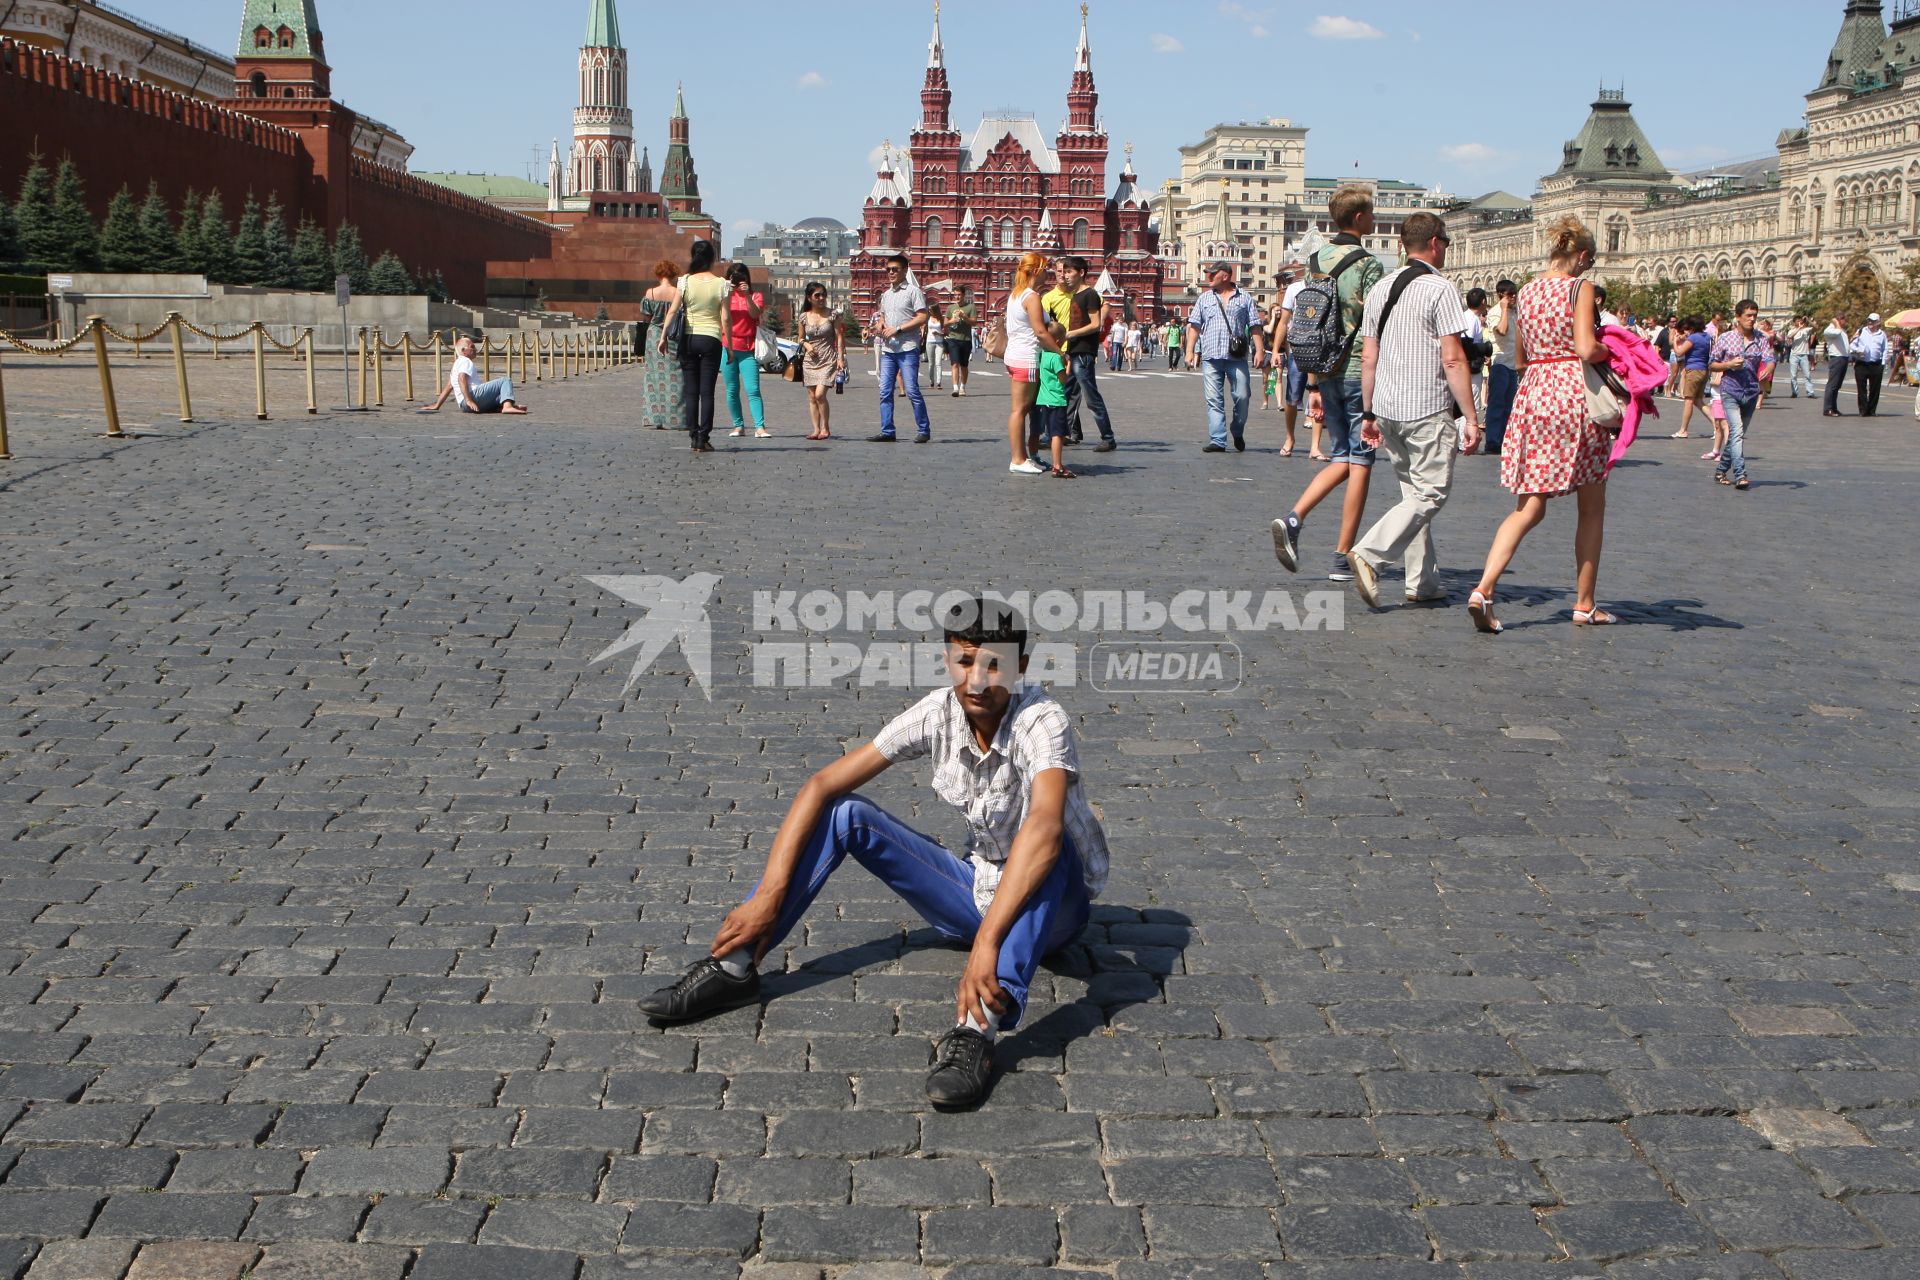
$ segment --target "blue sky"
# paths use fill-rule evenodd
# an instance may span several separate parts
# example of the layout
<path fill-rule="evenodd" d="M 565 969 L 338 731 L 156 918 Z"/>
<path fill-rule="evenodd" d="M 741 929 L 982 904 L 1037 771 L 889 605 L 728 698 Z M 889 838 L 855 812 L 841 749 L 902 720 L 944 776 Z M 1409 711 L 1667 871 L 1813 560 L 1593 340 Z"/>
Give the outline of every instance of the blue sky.
<path fill-rule="evenodd" d="M 1178 169 L 1178 149 L 1219 121 L 1284 116 L 1307 126 L 1310 175 L 1361 174 L 1431 183 L 1468 196 L 1501 187 L 1526 196 L 1582 123 L 1599 84 L 1624 85 L 1637 117 L 1667 164 L 1684 170 L 1771 153 L 1778 129 L 1796 125 L 1840 23 L 1843 0 L 1747 6 L 1730 38 L 1725 8 L 1666 4 L 1627 21 L 1588 21 L 1605 7 L 1489 0 L 1458 4 L 1260 0 L 1092 0 L 1092 60 L 1118 172 L 1121 144 L 1134 143 L 1136 169 L 1152 188 Z M 630 89 L 638 133 L 659 168 L 676 80 L 684 79 L 703 194 L 733 243 L 747 226 L 826 214 L 856 226 L 872 176 L 870 156 L 884 137 L 903 144 L 918 115 L 931 3 L 623 0 L 621 26 L 635 68 Z M 339 98 L 397 128 L 416 145 L 415 168 L 512 173 L 544 180 L 548 144 L 568 134 L 589 0 L 472 0 L 462 5 L 390 0 L 317 0 Z M 956 124 L 969 133 L 984 111 L 1010 106 L 1033 112 L 1050 137 L 1063 116 L 1079 20 L 1076 0 L 947 0 L 942 17 Z M 116 0 L 118 7 L 225 52 L 237 46 L 240 0 Z"/>

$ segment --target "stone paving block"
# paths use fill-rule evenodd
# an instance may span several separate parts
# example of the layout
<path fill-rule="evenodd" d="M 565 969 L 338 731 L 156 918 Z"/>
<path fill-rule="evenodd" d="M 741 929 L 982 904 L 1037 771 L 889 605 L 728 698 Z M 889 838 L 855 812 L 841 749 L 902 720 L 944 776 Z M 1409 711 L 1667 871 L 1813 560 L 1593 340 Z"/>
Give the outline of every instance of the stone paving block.
<path fill-rule="evenodd" d="M 1879 1242 L 1874 1232 L 1839 1204 L 1823 1199 L 1810 1187 L 1802 1194 L 1771 1191 L 1729 1199 L 1704 1201 L 1691 1206 L 1715 1233 L 1732 1249 L 1770 1252 L 1812 1248 L 1865 1248 Z"/>
<path fill-rule="evenodd" d="M 172 1242 L 141 1245 L 126 1280 L 238 1280 L 247 1273 L 258 1254 L 258 1246 L 246 1243 Z"/>
<path fill-rule="evenodd" d="M 483 1246 L 496 1245 L 596 1255 L 614 1253 L 630 1215 L 624 1206 L 524 1201 L 501 1201 L 490 1213 L 477 1241 Z"/>
<path fill-rule="evenodd" d="M 1536 1222 L 1532 1209 L 1518 1205 L 1456 1205 L 1425 1208 L 1420 1214 L 1441 1258 L 1464 1262 L 1497 1261 L 1550 1261 L 1564 1256 L 1561 1248 Z"/>
<path fill-rule="evenodd" d="M 76 1237 L 85 1233 L 103 1199 L 99 1194 L 80 1191 L 37 1191 L 0 1188 L 0 1238 L 26 1238 L 52 1239 Z"/>
<path fill-rule="evenodd" d="M 611 1202 L 660 1201 L 674 1203 L 704 1203 L 711 1199 L 716 1177 L 716 1161 L 704 1157 L 684 1156 L 628 1156 L 614 1158 L 602 1184 L 601 1198 Z"/>
<path fill-rule="evenodd" d="M 1451 1205 L 1477 1204 L 1549 1205 L 1557 1202 L 1554 1193 L 1542 1181 L 1532 1165 L 1523 1161 L 1474 1157 L 1419 1157 L 1408 1157 L 1404 1169 L 1418 1187 L 1422 1202 Z"/>
<path fill-rule="evenodd" d="M 1837 1148 L 1806 1148 L 1793 1152 L 1796 1162 L 1811 1173 L 1824 1196 L 1835 1197 L 1880 1192 L 1920 1192 L 1920 1163 L 1907 1153 L 1876 1148 L 1841 1147 Z"/>
<path fill-rule="evenodd" d="M 639 1114 L 610 1109 L 542 1107 L 528 1110 L 514 1136 L 514 1146 L 597 1149 L 609 1152 L 630 1153 L 638 1148 L 644 1118 Z"/>
<path fill-rule="evenodd" d="M 743 1259 L 753 1252 L 761 1231 L 761 1215 L 749 1207 L 728 1205 L 682 1205 L 643 1203 L 634 1207 L 624 1234 L 624 1251 L 654 1254 L 710 1254 Z"/>
<path fill-rule="evenodd" d="M 1146 1239 L 1140 1211 L 1132 1207 L 1092 1205 L 1073 1205 L 1060 1214 L 1060 1255 L 1063 1262 L 1096 1264 L 1144 1258 L 1146 1250 Z"/>
<path fill-rule="evenodd" d="M 921 1153 L 929 1157 L 957 1156 L 977 1158 L 1019 1156 L 1091 1155 L 1096 1150 L 1100 1135 L 1094 1117 L 1085 1115 L 1057 1115 L 983 1110 L 963 1113 L 928 1113 L 921 1121 Z"/>
<path fill-rule="evenodd" d="M 27 1280 L 123 1280 L 138 1247 L 134 1241 L 93 1239 L 49 1241 L 41 1248 L 26 1273 Z"/>
<path fill-rule="evenodd" d="M 611 1258 L 593 1257 L 584 1260 L 580 1280 L 738 1280 L 747 1273 L 732 1259 L 714 1257 L 662 1256 L 624 1252 Z"/>
<path fill-rule="evenodd" d="M 242 1234 L 244 1238 L 263 1241 L 298 1241 L 349 1242 L 355 1238 L 370 1209 L 370 1198 L 359 1196 L 303 1196 L 281 1195 L 260 1198 Z"/>
<path fill-rule="evenodd" d="M 714 1196 L 715 1201 L 762 1207 L 774 1205 L 832 1204 L 847 1203 L 852 1175 L 848 1162 L 839 1158 L 764 1158 L 721 1161 Z M 888 1161 L 904 1165 L 912 1162 Z"/>
<path fill-rule="evenodd" d="M 532 1149 L 496 1150 L 486 1149 L 460 1152 L 449 1190 L 462 1196 L 563 1197 L 593 1199 L 608 1158 L 600 1151 Z"/>
<path fill-rule="evenodd" d="M 1571 1206 L 1547 1217 L 1544 1224 L 1573 1258 L 1605 1262 L 1642 1257 L 1660 1257 L 1713 1252 L 1717 1247 L 1711 1232 L 1687 1210 L 1671 1201 L 1613 1201 Z"/>
<path fill-rule="evenodd" d="M 36 1241 L 16 1239 L 0 1243 L 0 1276 L 8 1280 L 19 1280 L 35 1257 L 38 1247 Z"/>
<path fill-rule="evenodd" d="M 579 1270 L 579 1260 L 572 1252 L 451 1244 L 429 1244 L 421 1249 L 409 1274 L 410 1280 L 574 1280 Z"/>
<path fill-rule="evenodd" d="M 165 1185 L 176 1158 L 174 1151 L 65 1147 L 32 1149 L 22 1152 L 5 1179 L 8 1189 L 140 1190 Z"/>
<path fill-rule="evenodd" d="M 258 1194 L 293 1192 L 304 1167 L 298 1152 L 270 1149 L 183 1151 L 164 1185 L 169 1192 L 205 1192 L 238 1191 Z"/>
<path fill-rule="evenodd" d="M 910 1154 L 920 1145 L 920 1122 L 914 1116 L 856 1112 L 852 1113 L 794 1111 L 776 1121 L 766 1148 L 774 1156 L 837 1156 L 849 1159 L 865 1159 Z"/>
<path fill-rule="evenodd" d="M 1347 1206 L 1323 1204 L 1284 1207 L 1279 1214 L 1280 1233 L 1289 1259 L 1370 1258 L 1427 1259 L 1430 1253 L 1426 1232 L 1419 1218 L 1407 1210 L 1377 1206 Z"/>
<path fill-rule="evenodd" d="M 128 1104 L 77 1104 L 39 1103 L 31 1106 L 26 1115 L 11 1126 L 6 1133 L 8 1142 L 15 1145 L 80 1144 L 113 1147 L 126 1147 L 149 1113 L 147 1107 Z"/>
<path fill-rule="evenodd" d="M 430 1195 L 447 1186 L 453 1157 L 446 1149 L 420 1148 L 375 1149 L 335 1148 L 318 1151 L 307 1165 L 300 1188 L 308 1195 L 349 1194 Z"/>
<path fill-rule="evenodd" d="M 397 1248 L 360 1244 L 287 1244 L 268 1244 L 254 1268 L 252 1280 L 401 1280 L 412 1260 L 409 1251 Z"/>
<path fill-rule="evenodd" d="M 1146 1230 L 1152 1257 L 1170 1259 L 1225 1259 L 1277 1260 L 1281 1255 L 1280 1241 L 1271 1212 L 1264 1209 L 1203 1206 L 1148 1206 L 1144 1212 Z"/>
<path fill-rule="evenodd" d="M 371 1146 L 388 1116 L 385 1107 L 327 1104 L 303 1104 L 295 1102 L 283 1111 L 265 1141 L 268 1146 L 313 1150 L 323 1147 L 348 1146 Z"/>
<path fill-rule="evenodd" d="M 251 1197 L 242 1194 L 122 1193 L 110 1196 L 88 1234 L 96 1236 L 138 1238 L 163 1241 L 230 1240 L 238 1237 L 254 1206 Z"/>
<path fill-rule="evenodd" d="M 1121 1204 L 1275 1205 L 1279 1200 L 1279 1187 L 1273 1169 L 1264 1158 L 1205 1157 L 1201 1158 L 1135 1159 L 1116 1162 L 1107 1167 L 1114 1201 Z"/>
<path fill-rule="evenodd" d="M 1774 1262 L 1790 1280 L 1903 1280 L 1918 1273 L 1915 1268 L 1920 1265 L 1920 1250 L 1893 1248 L 1884 1248 L 1869 1251 L 1849 1252 L 1838 1251 L 1788 1252 L 1776 1256 Z"/>
<path fill-rule="evenodd" d="M 922 1256 L 929 1265 L 943 1265 L 973 1262 L 1048 1266 L 1054 1261 L 1058 1246 L 1058 1228 L 1055 1215 L 1050 1209 L 1001 1208 L 940 1209 L 926 1215 L 922 1236 Z"/>
<path fill-rule="evenodd" d="M 758 1113 L 663 1110 L 649 1114 L 642 1138 L 642 1153 L 648 1155 L 700 1155 L 720 1157 L 762 1155 L 766 1148 L 766 1118 Z"/>
<path fill-rule="evenodd" d="M 488 1210 L 485 1202 L 444 1199 L 425 1199 L 387 1195 L 374 1204 L 364 1220 L 359 1237 L 362 1241 L 415 1246 L 429 1242 L 472 1243 Z"/>
<path fill-rule="evenodd" d="M 1104 1170 L 1100 1162 L 1092 1157 L 1017 1157 L 990 1162 L 994 1203 L 1008 1205 L 1053 1205 L 1067 1203 L 1108 1203 L 1109 1192 Z"/>

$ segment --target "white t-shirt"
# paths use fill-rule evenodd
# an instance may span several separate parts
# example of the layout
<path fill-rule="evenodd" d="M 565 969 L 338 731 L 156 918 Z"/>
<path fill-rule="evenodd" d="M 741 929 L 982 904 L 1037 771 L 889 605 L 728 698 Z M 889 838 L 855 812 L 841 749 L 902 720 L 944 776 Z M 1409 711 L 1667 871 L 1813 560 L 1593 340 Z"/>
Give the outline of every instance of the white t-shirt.
<path fill-rule="evenodd" d="M 1137 350 L 1141 347 L 1142 331 L 1138 326 L 1129 326 L 1127 330 L 1127 340 L 1126 344 L 1129 349 Z"/>
<path fill-rule="evenodd" d="M 474 407 L 461 387 L 461 376 L 464 372 L 468 379 L 470 387 L 478 387 L 483 382 L 474 359 L 462 356 L 455 359 L 450 376 L 450 384 L 455 399 L 464 408 L 470 409 Z"/>
<path fill-rule="evenodd" d="M 1298 295 L 1305 288 L 1306 280 L 1300 279 L 1289 284 L 1284 292 L 1281 304 L 1281 310 L 1291 313 Z"/>
<path fill-rule="evenodd" d="M 1009 299 L 1006 308 L 1006 325 L 1007 345 L 1003 361 L 1007 367 L 1038 371 L 1039 348 L 1031 320 L 1025 309 L 1024 301 L 1034 290 L 1026 289 Z"/>
<path fill-rule="evenodd" d="M 1823 332 L 1827 355 L 1830 360 L 1847 359 L 1850 355 L 1850 341 L 1846 331 L 1833 322 Z"/>

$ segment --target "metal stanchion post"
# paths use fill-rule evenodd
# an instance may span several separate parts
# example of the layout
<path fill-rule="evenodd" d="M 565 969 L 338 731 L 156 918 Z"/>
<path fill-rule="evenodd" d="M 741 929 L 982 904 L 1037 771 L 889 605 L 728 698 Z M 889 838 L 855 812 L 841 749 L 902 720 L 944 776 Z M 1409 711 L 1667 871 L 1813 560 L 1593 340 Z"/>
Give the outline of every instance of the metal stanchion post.
<path fill-rule="evenodd" d="M 384 407 L 384 347 L 381 327 L 375 326 L 372 331 L 372 346 L 374 365 L 375 402 L 376 407 Z"/>
<path fill-rule="evenodd" d="M 433 336 L 433 349 L 436 395 L 446 384 L 443 363 L 443 337 L 436 329 Z"/>
<path fill-rule="evenodd" d="M 4 381 L 0 377 L 0 460 L 6 460 L 11 458 L 7 434 L 7 424 L 5 404 Z"/>
<path fill-rule="evenodd" d="M 182 318 L 177 312 L 168 312 L 167 325 L 170 332 L 180 410 L 180 422 L 191 423 L 193 419 L 182 330 L 183 323 Z"/>
<path fill-rule="evenodd" d="M 367 342 L 368 332 L 366 326 L 361 326 L 358 331 L 359 389 L 359 404 L 363 411 L 369 406 L 368 391 L 368 361 Z"/>
<path fill-rule="evenodd" d="M 104 408 L 108 426 L 107 435 L 114 438 L 123 438 L 125 433 L 121 429 L 112 383 L 105 337 L 105 319 L 95 314 L 86 319 L 92 336 L 101 383 Z"/>
<path fill-rule="evenodd" d="M 308 402 L 307 412 L 311 415 L 317 415 L 317 395 L 313 328 L 309 326 L 305 329 L 304 340 Z"/>
<path fill-rule="evenodd" d="M 542 381 L 543 369 L 543 345 L 539 334 L 537 331 L 529 337 L 533 348 L 533 358 L 534 382 Z"/>
<path fill-rule="evenodd" d="M 412 362 L 411 358 L 413 345 L 410 333 L 403 333 L 401 344 L 406 391 L 406 399 L 410 404 L 415 398 L 415 393 Z"/>
<path fill-rule="evenodd" d="M 265 361 L 265 343 L 264 328 L 256 322 L 252 331 L 255 371 L 256 409 L 256 420 L 267 420 Z"/>
<path fill-rule="evenodd" d="M 522 330 L 518 338 L 518 343 L 520 362 L 520 380 L 523 386 L 528 382 L 528 335 Z"/>

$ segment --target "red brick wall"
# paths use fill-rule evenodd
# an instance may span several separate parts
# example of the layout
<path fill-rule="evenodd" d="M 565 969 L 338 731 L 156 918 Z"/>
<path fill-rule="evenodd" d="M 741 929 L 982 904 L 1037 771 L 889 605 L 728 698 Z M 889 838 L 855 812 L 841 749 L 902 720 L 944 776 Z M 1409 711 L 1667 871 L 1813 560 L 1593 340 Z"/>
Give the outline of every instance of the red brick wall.
<path fill-rule="evenodd" d="M 221 191 L 227 216 L 236 221 L 249 191 L 263 202 L 274 193 L 289 212 L 290 233 L 301 211 L 327 222 L 330 234 L 342 217 L 355 222 L 370 260 L 391 249 L 415 272 L 440 270 L 456 299 L 484 303 L 487 261 L 547 257 L 554 234 L 546 225 L 356 158 L 347 165 L 342 193 L 336 163 L 308 152 L 342 133 L 339 127 L 299 132 L 91 68 L 43 50 L 0 39 L 0 188 L 12 199 L 36 149 L 51 168 L 69 153 L 79 167 L 96 218 L 103 218 L 109 201 L 124 183 L 143 198 L 150 179 L 159 179 L 162 195 L 176 209 L 188 189 Z"/>

